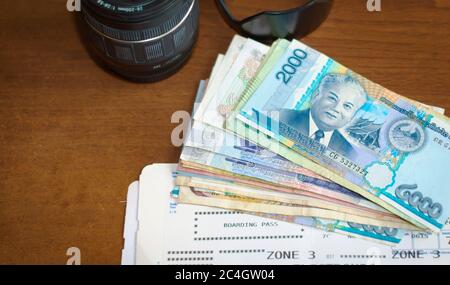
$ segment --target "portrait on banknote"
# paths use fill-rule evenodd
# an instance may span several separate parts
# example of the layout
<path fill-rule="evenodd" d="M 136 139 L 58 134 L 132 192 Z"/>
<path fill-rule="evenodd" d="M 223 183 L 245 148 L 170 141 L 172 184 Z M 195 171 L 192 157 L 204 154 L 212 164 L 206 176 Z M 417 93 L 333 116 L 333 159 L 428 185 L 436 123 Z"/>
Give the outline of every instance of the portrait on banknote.
<path fill-rule="evenodd" d="M 310 107 L 304 111 L 284 109 L 280 110 L 280 120 L 292 127 L 295 128 L 304 135 L 340 153 L 349 157 L 353 156 L 355 151 L 352 145 L 341 133 L 348 126 L 362 106 L 367 102 L 367 96 L 366 92 L 357 79 L 345 74 L 327 74 L 322 80 L 311 99 Z"/>

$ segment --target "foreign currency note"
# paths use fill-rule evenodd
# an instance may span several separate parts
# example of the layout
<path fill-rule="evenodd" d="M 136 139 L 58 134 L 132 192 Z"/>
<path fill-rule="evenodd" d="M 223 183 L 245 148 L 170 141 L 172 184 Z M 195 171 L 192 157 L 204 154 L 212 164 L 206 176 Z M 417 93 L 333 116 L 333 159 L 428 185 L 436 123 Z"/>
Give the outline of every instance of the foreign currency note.
<path fill-rule="evenodd" d="M 257 179 L 257 180 L 275 184 L 295 189 L 305 192 L 310 192 L 336 199 L 357 205 L 379 210 L 379 206 L 374 205 L 360 195 L 349 190 L 339 185 L 334 183 L 316 179 L 293 172 L 286 171 L 253 163 L 245 160 L 233 158 L 201 149 L 184 146 L 180 159 L 183 166 L 194 167 L 185 162 L 189 162 L 205 166 L 203 169 L 213 168 L 249 178 Z"/>
<path fill-rule="evenodd" d="M 180 161 L 177 171 L 179 175 L 189 177 L 196 177 L 206 179 L 210 179 L 228 182 L 229 183 L 235 183 L 252 187 L 268 189 L 278 192 L 304 196 L 318 199 L 324 201 L 347 206 L 362 210 L 366 212 L 385 215 L 397 216 L 373 203 L 366 205 L 359 205 L 326 196 L 309 191 L 304 191 L 272 183 L 266 182 L 240 175 L 194 163 L 182 161 Z"/>
<path fill-rule="evenodd" d="M 205 179 L 196 177 L 177 175 L 175 184 L 179 186 L 191 187 L 219 192 L 226 195 L 233 195 L 246 198 L 256 199 L 289 205 L 323 209 L 327 211 L 321 213 L 318 217 L 325 218 L 331 218 L 337 216 L 330 216 L 329 210 L 338 213 L 343 221 L 355 221 L 350 219 L 357 217 L 359 223 L 369 224 L 369 225 L 400 228 L 411 230 L 418 230 L 417 228 L 393 215 L 387 215 L 380 213 L 367 212 L 363 210 L 346 206 L 348 205 L 339 204 L 305 196 L 286 193 L 280 193 L 262 188 L 254 188 L 247 186 L 210 179 Z M 283 213 L 289 215 L 292 213 L 287 211 Z M 264 209 L 266 213 L 270 209 Z"/>
<path fill-rule="evenodd" d="M 329 231 L 366 239 L 390 245 L 394 245 L 399 243 L 404 232 L 403 230 L 394 228 L 371 226 L 358 223 L 345 222 L 334 219 L 323 219 L 315 217 L 315 214 L 323 214 L 325 210 L 315 208 L 299 207 L 295 210 L 291 207 L 279 203 L 235 196 L 229 196 L 209 190 L 182 186 L 174 189 L 172 193 L 179 203 L 208 206 L 213 207 L 236 210 L 258 215 L 264 216 L 313 227 Z M 284 211 L 290 211 L 293 215 L 283 215 Z M 300 212 L 302 215 L 294 215 Z M 277 212 L 281 214 L 273 214 Z M 331 216 L 333 211 L 330 211 Z"/>
<path fill-rule="evenodd" d="M 219 64 L 216 60 L 217 66 L 217 70 L 213 72 L 212 76 L 210 78 L 206 92 L 195 114 L 193 119 L 197 119 L 195 116 L 202 116 L 206 109 L 210 101 L 217 91 L 219 87 L 222 83 L 222 80 L 228 73 L 231 67 L 239 55 L 247 40 L 247 39 L 238 35 L 235 35 L 225 55 Z"/>
<path fill-rule="evenodd" d="M 209 100 L 203 104 L 205 107 L 199 110 L 199 113 L 195 115 L 195 120 L 206 123 L 217 128 L 223 128 L 226 117 L 234 108 L 246 86 L 255 75 L 258 70 L 261 63 L 269 50 L 270 47 L 248 38 L 231 66 L 226 74 L 224 73 L 217 75 L 224 77 L 215 79 L 221 84 L 217 84 L 210 89 L 212 95 Z"/>
<path fill-rule="evenodd" d="M 210 105 L 206 111 L 207 117 L 199 116 L 200 120 L 205 120 L 216 127 L 208 126 L 199 121 L 195 120 L 185 145 L 191 147 L 184 151 L 199 154 L 203 152 L 199 151 L 195 151 L 192 147 L 201 148 L 207 150 L 211 150 L 227 157 L 233 157 L 240 161 L 245 161 L 269 167 L 276 168 L 280 171 L 287 170 L 295 172 L 305 181 L 309 181 L 316 187 L 324 187 L 329 189 L 338 189 L 353 195 L 353 193 L 334 183 L 319 176 L 314 173 L 287 160 L 265 149 L 261 148 L 219 128 L 223 126 L 223 121 L 220 117 L 218 110 L 216 97 L 223 97 L 221 96 L 216 96 L 211 99 Z M 227 86 L 232 82 L 240 88 L 232 88 L 233 92 L 228 92 L 226 97 L 235 91 L 235 95 L 243 90 L 246 85 L 240 81 L 248 82 L 254 74 L 255 70 L 248 70 L 250 66 L 255 66 L 247 62 L 259 62 L 263 54 L 267 51 L 267 47 L 249 39 L 245 44 L 235 62 L 232 66 L 227 77 L 223 82 L 226 83 L 222 88 L 224 90 L 229 90 Z M 276 43 L 269 53 L 281 54 L 281 52 L 284 48 L 282 44 L 279 52 Z M 242 74 L 251 74 L 247 80 L 235 79 Z M 367 201 L 358 201 L 359 204 L 367 203 Z M 309 186 L 304 189 L 311 189 Z M 199 162 L 194 160 L 190 160 L 193 162 Z M 220 95 L 225 93 L 216 93 Z"/>
<path fill-rule="evenodd" d="M 294 40 L 279 61 L 270 67 L 270 71 L 258 87 L 238 110 L 237 118 L 243 122 L 288 147 L 289 152 L 277 148 L 277 153 L 318 173 L 360 194 L 419 226 L 439 231 L 448 216 L 449 193 L 443 190 L 442 186 L 450 185 L 450 178 L 445 172 L 450 163 L 449 119 L 437 113 L 427 106 L 402 97 L 374 83 L 355 73 L 326 56 L 303 44 Z M 298 152 L 299 157 L 291 155 Z"/>

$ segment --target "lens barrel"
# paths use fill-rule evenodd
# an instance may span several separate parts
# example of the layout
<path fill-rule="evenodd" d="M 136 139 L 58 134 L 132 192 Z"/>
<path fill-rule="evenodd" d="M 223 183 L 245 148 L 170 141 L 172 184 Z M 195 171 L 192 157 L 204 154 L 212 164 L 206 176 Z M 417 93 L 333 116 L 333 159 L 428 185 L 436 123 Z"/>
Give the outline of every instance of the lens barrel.
<path fill-rule="evenodd" d="M 151 82 L 161 80 L 175 73 L 189 58 L 196 40 L 198 32 L 199 5 L 198 0 L 82 0 L 83 29 L 86 34 L 88 46 L 95 56 L 109 68 L 128 79 L 135 81 Z"/>

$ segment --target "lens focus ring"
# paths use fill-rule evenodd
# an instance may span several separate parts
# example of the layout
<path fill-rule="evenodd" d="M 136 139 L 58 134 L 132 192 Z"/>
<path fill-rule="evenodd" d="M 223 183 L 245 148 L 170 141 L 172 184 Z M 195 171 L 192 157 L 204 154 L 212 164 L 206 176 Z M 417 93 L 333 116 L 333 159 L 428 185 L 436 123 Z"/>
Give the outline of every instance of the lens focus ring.
<path fill-rule="evenodd" d="M 150 81 L 157 80 L 163 75 L 171 73 L 183 64 L 189 55 L 192 49 L 197 34 L 199 6 L 198 0 L 189 0 L 183 1 L 175 0 L 173 1 L 162 1 L 158 4 L 161 12 L 155 14 L 155 7 L 147 7 L 152 12 L 146 16 L 140 16 L 138 21 L 129 15 L 118 14 L 115 18 L 110 16 L 111 11 L 104 11 L 104 8 L 94 9 L 87 4 L 83 8 L 83 15 L 86 23 L 90 43 L 102 60 L 115 71 L 132 79 Z"/>

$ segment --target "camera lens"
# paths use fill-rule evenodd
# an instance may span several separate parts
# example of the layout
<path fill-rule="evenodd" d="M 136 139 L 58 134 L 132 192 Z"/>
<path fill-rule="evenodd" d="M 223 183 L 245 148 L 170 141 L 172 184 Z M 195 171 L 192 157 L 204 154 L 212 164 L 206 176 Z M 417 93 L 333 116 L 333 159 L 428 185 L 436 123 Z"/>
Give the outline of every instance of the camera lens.
<path fill-rule="evenodd" d="M 133 81 L 151 82 L 161 80 L 173 74 L 186 62 L 190 55 L 197 37 L 198 29 L 199 7 L 198 0 L 82 0 L 83 29 L 86 34 L 88 46 L 96 58 L 117 73 Z"/>

